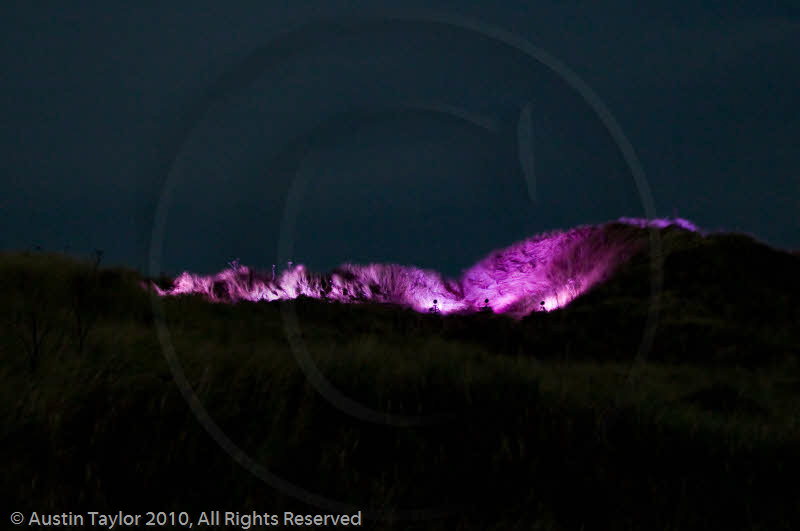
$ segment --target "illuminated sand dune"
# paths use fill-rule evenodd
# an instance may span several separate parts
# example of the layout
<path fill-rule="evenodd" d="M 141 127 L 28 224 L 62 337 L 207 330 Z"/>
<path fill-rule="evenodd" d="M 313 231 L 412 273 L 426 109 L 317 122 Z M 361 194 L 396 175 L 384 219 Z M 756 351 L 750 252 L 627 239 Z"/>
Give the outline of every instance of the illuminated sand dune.
<path fill-rule="evenodd" d="M 184 272 L 175 279 L 171 289 L 164 290 L 154 287 L 160 295 L 202 294 L 210 300 L 218 302 L 290 300 L 302 296 L 325 300 L 351 303 L 368 302 L 397 304 L 422 312 L 438 311 L 442 313 L 490 311 L 518 318 L 535 311 L 547 311 L 563 307 L 594 285 L 607 279 L 619 265 L 648 246 L 647 232 L 640 229 L 652 226 L 659 228 L 674 226 L 684 230 L 696 231 L 697 227 L 685 220 L 622 218 L 618 221 L 597 226 L 584 226 L 565 231 L 555 231 L 535 236 L 493 252 L 464 272 L 460 279 L 449 279 L 434 271 L 394 264 L 343 264 L 330 273 L 320 274 L 309 271 L 300 263 L 273 277 L 272 271 L 257 271 L 237 263 L 215 275 L 205 276 Z"/>

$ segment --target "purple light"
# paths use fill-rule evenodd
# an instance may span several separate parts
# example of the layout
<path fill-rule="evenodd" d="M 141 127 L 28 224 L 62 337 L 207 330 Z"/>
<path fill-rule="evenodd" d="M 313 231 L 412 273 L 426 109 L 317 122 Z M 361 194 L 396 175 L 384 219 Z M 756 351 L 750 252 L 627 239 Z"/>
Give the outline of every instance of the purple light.
<path fill-rule="evenodd" d="M 291 300 L 303 296 L 332 301 L 356 303 L 369 301 L 402 305 L 427 314 L 435 306 L 439 313 L 478 312 L 488 307 L 491 311 L 519 318 L 535 311 L 551 311 L 565 306 L 594 285 L 608 278 L 617 267 L 631 256 L 646 247 L 646 238 L 620 234 L 610 236 L 606 225 L 579 227 L 565 231 L 555 231 L 535 236 L 493 252 L 463 273 L 459 280 L 443 278 L 438 272 L 394 264 L 342 265 L 329 274 L 319 274 L 308 271 L 304 265 L 296 263 L 276 277 L 274 272 L 253 271 L 235 261 L 229 268 L 215 275 L 205 276 L 184 272 L 175 279 L 172 289 L 162 290 L 154 286 L 159 295 L 201 294 L 211 301 L 219 302 Z M 698 231 L 697 227 L 686 220 L 620 218 L 619 222 L 639 228 L 675 226 L 685 230 Z"/>
<path fill-rule="evenodd" d="M 622 217 L 618 220 L 623 223 L 624 223 L 642 228 L 654 227 L 659 228 L 665 228 L 669 226 L 676 226 L 683 229 L 694 232 L 699 232 L 699 228 L 688 220 L 681 218 L 664 218 L 647 220 L 647 219 Z"/>

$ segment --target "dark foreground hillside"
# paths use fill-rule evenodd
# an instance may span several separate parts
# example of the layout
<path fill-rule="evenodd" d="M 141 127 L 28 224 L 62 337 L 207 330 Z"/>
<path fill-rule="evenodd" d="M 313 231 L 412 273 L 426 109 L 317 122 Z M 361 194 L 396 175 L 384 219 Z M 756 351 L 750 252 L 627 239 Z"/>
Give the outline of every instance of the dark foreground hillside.
<path fill-rule="evenodd" d="M 702 236 L 666 228 L 663 291 L 657 302 L 651 297 L 651 268 L 647 255 L 635 257 L 615 277 L 559 311 L 532 314 L 520 322 L 490 314 L 438 316 L 375 305 L 343 305 L 304 299 L 279 303 L 210 304 L 196 297 L 162 299 L 170 340 L 187 379 L 211 419 L 258 466 L 303 489 L 362 510 L 366 529 L 800 529 L 800 363 L 798 256 L 773 250 L 738 235 Z M 155 511 L 223 511 L 319 514 L 341 511 L 307 505 L 241 467 L 207 432 L 180 392 L 157 337 L 151 300 L 135 272 L 96 268 L 54 254 L 5 254 L 0 257 L 2 330 L 0 360 L 0 493 L 8 512 Z M 421 424 L 393 425 L 363 419 L 373 411 L 427 421 Z M 655 302 L 660 310 L 651 345 L 641 351 L 648 313 Z M 306 375 L 311 361 L 329 386 L 324 397 Z M 434 509 L 433 514 L 408 512 L 415 509 Z"/>

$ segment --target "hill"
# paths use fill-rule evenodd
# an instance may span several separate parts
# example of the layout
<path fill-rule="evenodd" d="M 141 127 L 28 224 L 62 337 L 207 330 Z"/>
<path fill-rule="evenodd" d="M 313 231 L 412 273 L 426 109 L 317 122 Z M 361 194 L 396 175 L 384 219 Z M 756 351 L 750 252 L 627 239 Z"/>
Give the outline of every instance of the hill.
<path fill-rule="evenodd" d="M 200 294 L 209 300 L 220 302 L 292 300 L 300 296 L 329 301 L 352 303 L 386 303 L 411 308 L 421 312 L 432 311 L 447 314 L 489 311 L 519 318 L 536 311 L 549 311 L 563 307 L 595 285 L 609 279 L 619 266 L 649 246 L 650 228 L 678 227 L 688 231 L 697 231 L 695 227 L 685 220 L 623 218 L 619 221 L 594 226 L 590 225 L 539 234 L 494 251 L 463 272 L 460 278 L 445 278 L 438 272 L 400 264 L 343 264 L 330 273 L 322 274 L 309 271 L 301 264 L 289 263 L 277 276 L 274 264 L 271 272 L 254 270 L 233 260 L 228 268 L 214 275 L 199 275 L 185 271 L 168 286 L 155 288 L 160 295 Z"/>
<path fill-rule="evenodd" d="M 312 506 L 289 485 L 264 482 L 264 471 L 322 497 L 363 510 L 366 529 L 791 529 L 799 525 L 800 436 L 796 416 L 800 400 L 797 255 L 772 249 L 740 234 L 703 234 L 675 226 L 660 229 L 664 255 L 662 288 L 653 299 L 651 262 L 646 245 L 564 308 L 516 318 L 490 312 L 433 314 L 371 300 L 349 305 L 303 296 L 287 301 L 213 304 L 200 294 L 151 299 L 136 271 L 100 268 L 56 254 L 0 254 L 2 333 L 0 337 L 0 464 L 4 471 L 0 493 L 13 511 L 186 511 L 194 517 L 206 510 L 315 514 L 339 511 Z M 244 468 L 213 439 L 218 435 L 187 402 L 175 379 L 157 324 L 163 322 L 181 369 L 207 416 L 252 461 Z M 615 225 L 604 229 L 646 239 L 647 230 Z M 648 343 L 648 324 L 655 303 L 659 314 Z M 412 511 L 432 507 L 434 514 Z"/>

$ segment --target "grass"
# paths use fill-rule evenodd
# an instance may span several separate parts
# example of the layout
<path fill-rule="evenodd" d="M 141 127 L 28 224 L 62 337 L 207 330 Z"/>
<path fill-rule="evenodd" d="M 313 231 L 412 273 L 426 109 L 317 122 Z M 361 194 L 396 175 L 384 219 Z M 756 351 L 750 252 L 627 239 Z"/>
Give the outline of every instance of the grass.
<path fill-rule="evenodd" d="M 273 473 L 316 493 L 388 515 L 410 508 L 454 506 L 459 510 L 423 521 L 365 519 L 367 529 L 795 529 L 799 526 L 800 385 L 796 309 L 780 295 L 768 321 L 738 308 L 741 296 L 730 291 L 749 267 L 754 272 L 797 265 L 797 257 L 776 253 L 744 238 L 699 238 L 667 232 L 663 316 L 646 363 L 631 372 L 647 309 L 647 260 L 635 259 L 612 280 L 561 311 L 533 315 L 519 322 L 492 315 L 454 316 L 425 315 L 386 306 L 330 304 L 311 300 L 224 306 L 189 297 L 162 301 L 170 337 L 188 380 L 211 417 L 242 450 Z M 0 493 L 14 511 L 157 510 L 324 513 L 263 482 L 238 465 L 205 431 L 178 390 L 154 329 L 150 300 L 133 271 L 100 269 L 57 255 L 5 254 L 0 257 L 3 300 L 0 354 Z M 401 415 L 448 415 L 432 425 L 397 427 L 363 422 L 321 397 L 299 366 L 291 345 L 301 338 L 317 368 L 340 393 L 370 409 Z M 22 344 L 31 313 L 54 329 L 53 339 L 44 341 L 36 364 Z M 795 281 L 763 275 L 742 290 L 771 296 L 778 286 L 797 296 Z M 282 315 L 294 309 L 301 328 L 290 342 Z M 76 312 L 92 325 L 80 348 Z M 709 282 L 712 270 L 694 263 L 729 264 Z M 737 266 L 728 259 L 746 252 L 749 258 Z M 75 286 L 89 290 L 77 299 Z"/>

